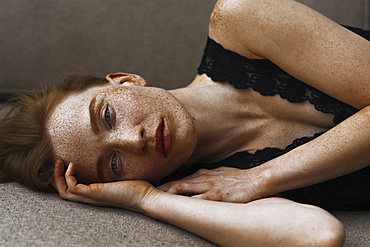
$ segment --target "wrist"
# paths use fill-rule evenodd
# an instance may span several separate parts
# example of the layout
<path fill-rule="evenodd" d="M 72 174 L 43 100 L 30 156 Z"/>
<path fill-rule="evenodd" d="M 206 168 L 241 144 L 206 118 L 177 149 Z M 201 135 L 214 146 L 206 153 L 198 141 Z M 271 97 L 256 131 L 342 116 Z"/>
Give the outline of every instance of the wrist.
<path fill-rule="evenodd" d="M 139 205 L 139 212 L 140 212 L 149 216 L 153 217 L 154 210 L 158 208 L 158 205 L 161 200 L 163 200 L 164 195 L 162 195 L 166 192 L 163 192 L 154 188 L 146 194 L 146 195 L 141 201 Z"/>
<path fill-rule="evenodd" d="M 275 178 L 273 172 L 270 170 L 272 169 L 266 169 L 262 171 L 261 174 L 259 181 L 259 185 L 261 189 L 264 198 L 265 197 L 270 196 L 277 193 L 277 185 L 274 181 Z"/>
<path fill-rule="evenodd" d="M 290 170 L 286 162 L 284 168 L 281 166 L 276 164 L 282 164 L 275 160 L 271 161 L 267 162 L 257 168 L 262 168 L 260 182 L 261 189 L 267 194 L 264 196 L 271 196 L 283 192 L 301 187 L 300 183 L 304 180 L 304 176 L 302 176 L 302 172 L 298 172 L 292 168 Z"/>
<path fill-rule="evenodd" d="M 257 175 L 255 177 L 256 186 L 255 184 L 256 191 L 256 195 L 257 197 L 253 199 L 259 199 L 274 195 L 275 194 L 281 192 L 280 190 L 279 192 L 279 183 L 276 182 L 277 178 L 275 172 L 266 163 L 262 165 L 254 168 Z"/>

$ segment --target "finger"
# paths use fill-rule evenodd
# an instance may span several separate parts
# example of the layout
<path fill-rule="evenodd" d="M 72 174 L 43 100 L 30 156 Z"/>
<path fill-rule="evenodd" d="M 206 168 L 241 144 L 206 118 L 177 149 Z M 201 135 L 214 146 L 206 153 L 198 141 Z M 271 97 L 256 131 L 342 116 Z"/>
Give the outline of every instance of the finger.
<path fill-rule="evenodd" d="M 169 183 L 164 183 L 166 184 L 163 184 L 159 186 L 156 187 L 157 189 L 163 191 L 164 192 L 168 192 L 166 191 L 170 188 Z"/>
<path fill-rule="evenodd" d="M 79 184 L 75 176 L 76 166 L 73 162 L 70 162 L 67 169 L 65 176 L 66 181 L 69 191 L 74 195 L 79 195 L 85 197 L 90 197 L 91 191 L 88 189 L 91 187 L 96 187 L 100 184 L 94 184 L 90 186 L 88 186 L 84 184 Z"/>
<path fill-rule="evenodd" d="M 67 175 L 64 174 L 64 163 L 62 160 L 58 159 L 55 164 L 54 176 L 54 180 L 53 182 L 61 198 L 63 199 L 75 201 L 80 201 L 82 200 L 75 195 L 71 193 L 66 179 Z"/>
<path fill-rule="evenodd" d="M 211 181 L 207 182 L 200 182 L 202 183 L 196 182 L 186 182 L 178 181 L 176 182 L 172 182 L 172 184 L 168 184 L 165 192 L 174 194 L 189 195 L 204 193 L 213 188 L 212 182 Z"/>
<path fill-rule="evenodd" d="M 207 193 L 203 193 L 205 194 L 200 194 L 191 196 L 191 198 L 193 198 L 205 200 L 220 201 L 222 201 L 218 198 L 215 198 L 213 195 L 212 197 Z"/>
<path fill-rule="evenodd" d="M 88 196 L 88 186 L 87 186 L 83 184 L 78 184 L 77 180 L 74 176 L 76 168 L 75 164 L 71 161 L 68 166 L 67 170 L 65 174 L 65 180 L 67 188 L 67 189 L 64 193 L 60 193 L 60 196 L 64 199 L 80 202 L 87 203 L 95 205 L 96 201 L 92 199 Z"/>
<path fill-rule="evenodd" d="M 200 183 L 210 183 L 214 184 L 214 182 L 218 180 L 223 179 L 222 175 L 213 175 L 204 173 L 202 174 L 195 174 L 188 177 L 186 177 L 176 181 L 172 181 L 160 186 L 163 189 L 168 189 L 176 185 L 176 184 L 183 183 L 193 184 Z"/>
<path fill-rule="evenodd" d="M 53 178 L 52 183 L 55 189 L 60 193 L 67 190 L 67 186 L 64 175 L 64 162 L 60 159 L 58 159 L 55 163 L 54 175 Z"/>
<path fill-rule="evenodd" d="M 180 180 L 174 181 L 169 182 L 157 187 L 157 189 L 161 190 L 165 192 L 169 192 L 169 190 L 176 188 L 179 190 L 187 189 L 188 187 L 192 187 L 196 188 L 197 184 L 208 184 L 208 187 L 216 185 L 216 181 L 222 179 L 222 176 L 215 176 L 207 174 L 198 174 L 195 176 L 191 177 L 187 177 Z"/>
<path fill-rule="evenodd" d="M 233 190 L 228 190 L 214 189 L 216 190 L 211 190 L 205 193 L 192 196 L 192 198 L 194 198 L 206 200 L 219 201 L 237 203 L 246 203 L 256 199 L 247 194 L 242 193 L 241 191 L 232 189 Z"/>
<path fill-rule="evenodd" d="M 156 187 L 157 189 L 165 192 L 169 192 L 169 190 L 173 190 L 175 188 L 173 187 L 177 187 L 179 191 L 181 189 L 181 185 L 179 184 L 183 184 L 187 183 L 182 180 L 177 180 L 179 181 L 172 181 L 164 184 L 157 187 Z M 184 186 L 186 186 L 185 184 Z"/>
<path fill-rule="evenodd" d="M 74 187 L 78 184 L 77 180 L 74 176 L 76 168 L 75 164 L 72 162 L 70 162 L 67 169 L 65 176 L 66 182 L 68 186 L 69 190 L 70 189 Z"/>
<path fill-rule="evenodd" d="M 195 182 L 202 181 L 218 180 L 223 178 L 224 176 L 223 177 L 224 172 L 223 171 L 207 170 L 202 169 L 197 172 L 180 180 L 177 181 Z"/>
<path fill-rule="evenodd" d="M 212 170 L 209 170 L 202 168 L 200 169 L 194 173 L 183 178 L 184 179 L 190 179 L 195 178 L 202 175 L 207 174 L 211 174 L 212 172 Z"/>
<path fill-rule="evenodd" d="M 69 191 L 71 192 L 71 196 L 73 196 L 74 200 L 79 200 L 77 201 L 93 204 L 90 202 L 96 202 L 96 200 L 100 201 L 100 197 L 105 194 L 106 190 L 106 188 L 113 184 L 113 183 L 108 184 L 98 183 L 91 184 L 88 186 L 84 184 L 78 183 L 78 182 L 75 176 L 76 166 L 73 162 L 70 162 L 65 176 Z"/>
<path fill-rule="evenodd" d="M 204 196 L 204 194 L 199 194 L 191 196 L 191 198 L 201 199 L 205 199 Z"/>
<path fill-rule="evenodd" d="M 207 200 L 218 201 L 226 201 L 223 199 L 225 199 L 221 192 L 219 191 L 209 191 L 205 193 L 192 196 L 192 198 Z"/>
<path fill-rule="evenodd" d="M 225 167 L 218 167 L 220 168 L 210 169 L 210 170 L 202 168 L 197 171 L 194 173 L 182 179 L 189 179 L 196 178 L 203 175 L 214 176 L 218 176 L 223 173 L 227 171 L 233 170 L 234 169 L 235 171 L 235 168 Z"/>

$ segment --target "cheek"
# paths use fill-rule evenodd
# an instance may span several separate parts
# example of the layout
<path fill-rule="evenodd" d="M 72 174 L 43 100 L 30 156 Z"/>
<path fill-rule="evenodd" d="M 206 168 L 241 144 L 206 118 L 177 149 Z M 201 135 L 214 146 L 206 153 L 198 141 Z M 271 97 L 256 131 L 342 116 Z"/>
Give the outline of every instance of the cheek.
<path fill-rule="evenodd" d="M 125 170 L 126 176 L 124 176 L 124 179 L 133 179 L 149 181 L 153 181 L 164 177 L 168 175 L 177 169 L 181 164 L 179 165 L 174 162 L 155 162 L 149 159 L 137 158 L 133 158 L 129 160 L 131 164 L 130 167 L 126 167 Z"/>
<path fill-rule="evenodd" d="M 59 153 L 61 158 L 78 163 L 87 162 L 91 162 L 93 157 L 96 152 L 96 147 L 92 144 L 95 142 L 85 135 L 81 133 L 76 134 L 71 134 L 68 138 L 64 138 L 60 143 L 55 145 L 56 147 L 57 153 Z"/>
<path fill-rule="evenodd" d="M 78 182 L 81 183 L 85 183 L 100 182 L 100 180 L 97 174 L 97 172 L 96 168 L 86 163 L 76 163 L 76 171 L 75 176 Z"/>
<path fill-rule="evenodd" d="M 95 178 L 97 173 L 96 168 L 98 150 L 97 145 L 93 144 L 97 142 L 82 131 L 75 131 L 77 132 L 72 132 L 67 135 L 61 137 L 63 138 L 57 140 L 54 146 L 55 146 L 56 153 L 59 158 L 63 159 L 66 164 L 70 162 L 74 162 L 76 166 L 76 175 L 78 178 L 83 176 L 83 180 L 87 180 L 84 178 Z M 77 180 L 80 181 L 80 179 Z"/>

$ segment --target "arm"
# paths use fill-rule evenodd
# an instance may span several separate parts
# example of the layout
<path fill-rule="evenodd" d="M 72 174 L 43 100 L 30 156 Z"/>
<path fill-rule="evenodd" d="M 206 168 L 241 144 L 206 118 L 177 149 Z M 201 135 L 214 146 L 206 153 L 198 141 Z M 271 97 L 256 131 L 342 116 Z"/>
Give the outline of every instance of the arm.
<path fill-rule="evenodd" d="M 300 188 L 306 186 L 318 183 L 350 173 L 361 169 L 369 165 L 370 158 L 369 147 L 370 133 L 366 127 L 370 121 L 370 107 L 366 107 L 359 112 L 336 127 L 312 141 L 293 150 L 285 155 L 263 164 L 258 172 L 262 172 L 267 180 L 265 184 L 268 194 L 272 194 L 296 188 Z"/>
<path fill-rule="evenodd" d="M 104 206 L 111 206 L 129 209 L 141 212 L 156 219 L 170 223 L 222 246 L 342 246 L 344 239 L 344 229 L 342 224 L 327 212 L 316 207 L 299 204 L 284 199 L 276 198 L 265 199 L 247 204 L 241 204 L 218 202 L 197 199 L 165 193 L 157 190 L 148 183 L 141 181 L 124 181 L 112 183 L 84 185 L 78 183 L 74 176 L 75 164 L 70 165 L 65 175 L 63 174 L 64 166 L 58 161 L 54 175 L 54 186 L 58 191 L 61 197 L 65 199 Z"/>
<path fill-rule="evenodd" d="M 370 56 L 370 42 L 355 34 L 313 10 L 293 0 L 239 0 L 235 1 L 223 0 L 217 3 L 211 18 L 209 36 L 226 48 L 248 57 L 268 59 L 296 78 L 314 87 L 327 94 L 356 108 L 361 109 L 369 105 L 370 84 Z"/>
<path fill-rule="evenodd" d="M 313 141 L 296 149 L 289 153 L 263 165 L 254 172 L 265 174 L 264 178 L 268 181 L 265 189 L 271 190 L 270 194 L 314 184 L 353 172 L 369 165 L 370 158 L 369 151 L 370 132 L 367 127 L 370 122 L 370 55 L 370 42 L 360 37 L 300 3 L 289 0 L 267 0 L 261 1 L 243 0 L 241 1 L 220 1 L 218 20 L 212 21 L 210 34 L 220 39 L 219 41 L 232 49 L 238 49 L 242 53 L 248 51 L 263 58 L 269 59 L 291 75 L 333 97 L 362 110 L 361 111 Z M 227 23 L 234 27 L 226 29 L 221 25 Z"/>
<path fill-rule="evenodd" d="M 201 171 L 187 179 L 165 185 L 159 188 L 173 193 L 198 194 L 198 198 L 217 200 L 245 202 L 281 192 L 314 184 L 347 174 L 368 166 L 370 161 L 370 132 L 367 127 L 370 122 L 370 109 L 369 105 L 370 85 L 370 42 L 369 42 L 303 5 L 291 0 L 251 0 L 229 1 L 218 1 L 210 21 L 210 36 L 226 48 L 251 58 L 264 58 L 272 61 L 287 72 L 306 83 L 336 98 L 361 110 L 356 114 L 313 141 L 293 150 L 286 154 L 255 168 L 248 170 L 229 169 L 223 168 L 212 171 Z"/>

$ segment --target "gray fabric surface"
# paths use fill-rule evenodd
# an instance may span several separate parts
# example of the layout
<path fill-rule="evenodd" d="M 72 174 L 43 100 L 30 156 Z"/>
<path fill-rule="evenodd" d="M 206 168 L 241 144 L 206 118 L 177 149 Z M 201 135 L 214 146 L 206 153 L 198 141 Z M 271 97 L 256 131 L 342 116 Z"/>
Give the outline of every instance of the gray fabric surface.
<path fill-rule="evenodd" d="M 58 81 L 64 76 L 77 74 L 81 75 L 92 74 L 98 76 L 104 76 L 108 73 L 120 71 L 138 73 L 148 80 L 149 85 L 163 87 L 169 89 L 187 85 L 194 77 L 202 55 L 207 35 L 209 17 L 216 0 L 104 0 L 62 0 L 2 0 L 0 6 L 0 93 L 12 93 L 31 88 L 39 88 L 40 84 Z M 369 26 L 369 0 L 299 0 L 303 3 L 315 9 L 340 23 L 360 27 Z"/>
<path fill-rule="evenodd" d="M 200 62 L 208 32 L 208 23 L 210 15 L 216 0 L 199 1 L 195 0 L 123 0 L 81 0 L 77 1 L 73 0 L 13 0 L 9 1 L 0 1 L 0 92 L 17 92 L 25 89 L 39 87 L 41 83 L 49 83 L 57 81 L 62 77 L 75 74 L 84 75 L 90 74 L 102 77 L 109 73 L 122 71 L 139 74 L 146 78 L 149 84 L 166 88 L 174 88 L 187 85 L 192 81 L 196 74 L 196 70 Z"/>
<path fill-rule="evenodd" d="M 121 209 L 98 207 L 61 200 L 57 194 L 35 192 L 16 183 L 0 184 L 0 246 L 190 246 L 199 246 L 210 247 L 214 244 L 171 225 L 153 219 L 141 214 Z"/>
<path fill-rule="evenodd" d="M 346 242 L 345 246 L 350 247 L 370 246 L 370 211 L 337 211 L 332 213 L 344 224 L 346 231 Z"/>
<path fill-rule="evenodd" d="M 0 184 L 0 246 L 170 246 L 190 246 L 210 247 L 215 245 L 190 233 L 163 222 L 158 221 L 141 214 L 121 209 L 93 206 L 61 200 L 57 194 L 35 192 L 16 183 Z M 358 212 L 343 212 L 337 211 L 333 214 L 344 223 L 347 235 L 345 247 L 370 246 L 370 211 Z"/>
<path fill-rule="evenodd" d="M 369 14 L 370 8 L 369 4 L 370 0 L 308 0 L 297 0 L 300 2 L 318 11 L 333 20 L 339 23 L 347 25 L 366 29 L 370 29 L 370 23 Z"/>

